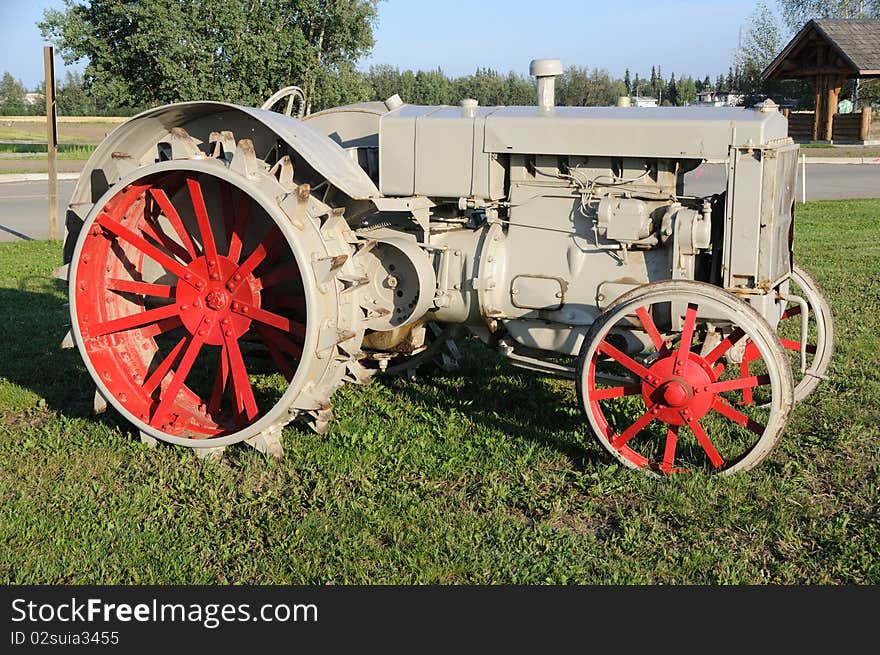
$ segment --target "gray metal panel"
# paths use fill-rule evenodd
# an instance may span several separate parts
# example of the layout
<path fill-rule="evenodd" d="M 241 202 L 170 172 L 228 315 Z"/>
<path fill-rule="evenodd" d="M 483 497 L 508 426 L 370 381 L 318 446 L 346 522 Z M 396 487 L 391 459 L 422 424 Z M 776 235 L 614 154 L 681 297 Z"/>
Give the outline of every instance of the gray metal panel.
<path fill-rule="evenodd" d="M 420 195 L 450 197 L 454 198 L 469 195 L 472 187 L 473 171 L 472 163 L 474 154 L 474 118 L 465 115 L 460 107 L 447 107 L 439 107 L 432 113 L 418 117 L 416 121 L 415 193 Z"/>
<path fill-rule="evenodd" d="M 380 189 L 384 195 L 418 195 L 453 198 L 473 196 L 483 199 L 499 199 L 504 194 L 504 168 L 495 155 L 487 152 L 483 146 L 485 118 L 499 108 L 493 107 L 479 108 L 469 116 L 461 107 L 406 105 L 381 117 L 379 131 L 380 155 Z"/>
<path fill-rule="evenodd" d="M 682 108 L 585 107 L 557 107 L 546 112 L 534 107 L 504 107 L 497 110 L 486 119 L 486 152 L 633 157 L 644 157 L 647 151 L 654 157 L 683 158 L 726 158 L 729 145 L 763 144 L 773 139 L 787 137 L 787 121 L 780 113 L 741 108 L 692 107 Z"/>
<path fill-rule="evenodd" d="M 406 196 L 415 194 L 415 162 L 416 118 L 438 110 L 440 107 L 405 105 L 382 116 L 379 123 L 380 189 L 383 195 Z"/>

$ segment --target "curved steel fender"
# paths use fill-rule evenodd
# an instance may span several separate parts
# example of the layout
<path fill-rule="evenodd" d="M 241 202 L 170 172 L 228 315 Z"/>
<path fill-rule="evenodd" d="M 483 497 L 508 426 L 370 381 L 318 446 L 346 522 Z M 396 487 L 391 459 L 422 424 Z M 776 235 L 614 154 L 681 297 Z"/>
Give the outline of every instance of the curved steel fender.
<path fill-rule="evenodd" d="M 156 146 L 174 127 L 181 127 L 195 138 L 206 139 L 210 132 L 229 130 L 238 138 L 261 139 L 266 143 L 282 140 L 317 172 L 343 193 L 355 200 L 379 197 L 380 192 L 372 181 L 343 148 L 322 132 L 301 120 L 270 111 L 213 101 L 198 101 L 172 104 L 148 110 L 133 117 L 110 132 L 95 150 L 82 171 L 68 208 L 66 221 L 68 236 L 64 250 L 64 261 L 69 262 L 74 242 L 84 219 L 94 203 L 114 184 L 134 168 L 156 163 Z"/>
<path fill-rule="evenodd" d="M 114 178 L 120 177 L 118 164 L 111 165 L 114 160 L 127 159 L 146 165 L 143 159 L 153 154 L 146 151 L 174 127 L 182 127 L 195 137 L 199 134 L 198 124 L 202 122 L 209 131 L 232 130 L 237 138 L 252 137 L 252 132 L 261 125 L 269 130 L 307 161 L 312 168 L 345 194 L 354 199 L 364 199 L 379 196 L 379 191 L 367 175 L 338 144 L 318 130 L 301 120 L 270 111 L 213 101 L 199 101 L 172 104 L 148 110 L 133 117 L 113 130 L 101 143 L 87 162 L 73 195 L 72 204 L 93 202 L 97 199 L 92 188 L 97 172 L 109 170 Z M 104 185 L 112 185 L 116 179 L 103 179 Z M 99 197 L 106 188 L 96 190 Z"/>

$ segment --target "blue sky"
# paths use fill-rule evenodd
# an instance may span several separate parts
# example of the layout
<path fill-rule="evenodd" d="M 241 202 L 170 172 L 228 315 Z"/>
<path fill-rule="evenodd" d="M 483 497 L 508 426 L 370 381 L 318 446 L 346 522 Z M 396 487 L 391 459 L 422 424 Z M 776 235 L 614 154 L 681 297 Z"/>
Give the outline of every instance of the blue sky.
<path fill-rule="evenodd" d="M 614 0 L 567 0 L 385 0 L 379 4 L 379 20 L 375 33 L 377 44 L 371 56 L 359 64 L 364 70 L 372 63 L 387 63 L 403 68 L 441 69 L 454 76 L 472 73 L 477 66 L 527 74 L 530 59 L 541 57 L 558 57 L 565 63 L 608 69 L 613 75 L 622 76 L 626 67 L 647 76 L 652 64 L 659 64 L 665 73 L 688 74 L 701 77 L 726 72 L 736 49 L 739 30 L 754 9 L 756 0 Z M 32 88 L 43 76 L 42 49 L 44 43 L 35 24 L 46 7 L 63 7 L 63 0 L 0 0 L 0 25 L 4 26 L 0 46 L 0 71 L 7 70 Z M 59 59 L 56 65 L 59 73 L 65 69 Z"/>

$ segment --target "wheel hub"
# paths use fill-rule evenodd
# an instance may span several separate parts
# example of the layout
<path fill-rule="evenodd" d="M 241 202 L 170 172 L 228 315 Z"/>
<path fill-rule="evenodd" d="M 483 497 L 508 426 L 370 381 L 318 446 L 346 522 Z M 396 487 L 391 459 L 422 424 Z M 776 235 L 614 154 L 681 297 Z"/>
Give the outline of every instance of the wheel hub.
<path fill-rule="evenodd" d="M 663 397 L 667 405 L 671 407 L 682 407 L 687 405 L 692 395 L 692 390 L 686 382 L 679 380 L 669 380 L 663 387 Z"/>
<path fill-rule="evenodd" d="M 206 294 L 205 299 L 205 303 L 208 308 L 212 310 L 219 311 L 227 308 L 229 304 L 229 295 L 221 289 L 215 289 Z"/>
<path fill-rule="evenodd" d="M 645 403 L 650 412 L 659 419 L 671 425 L 683 426 L 691 420 L 699 419 L 712 409 L 715 393 L 704 391 L 706 387 L 716 381 L 717 377 L 709 364 L 696 353 L 690 352 L 682 366 L 677 366 L 677 351 L 673 351 L 660 357 L 649 367 L 650 377 L 642 382 L 642 395 Z"/>
<path fill-rule="evenodd" d="M 222 345 L 225 338 L 239 339 L 250 328 L 252 320 L 245 315 L 250 307 L 260 307 L 260 296 L 252 273 L 242 277 L 237 273 L 238 265 L 224 256 L 218 254 L 215 258 L 199 257 L 186 266 L 190 278 L 177 285 L 175 294 L 176 308 L 184 325 L 190 333 L 205 337 L 205 343 L 212 345 Z M 234 284 L 230 284 L 235 275 L 240 277 Z"/>

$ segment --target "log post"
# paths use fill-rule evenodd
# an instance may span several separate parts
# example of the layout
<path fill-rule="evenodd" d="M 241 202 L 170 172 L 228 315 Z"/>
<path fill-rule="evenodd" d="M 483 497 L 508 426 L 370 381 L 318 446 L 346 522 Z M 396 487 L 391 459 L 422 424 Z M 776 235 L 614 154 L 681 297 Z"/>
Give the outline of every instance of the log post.
<path fill-rule="evenodd" d="M 839 94 L 843 83 L 844 78 L 836 77 L 828 77 L 827 100 L 827 114 L 825 118 L 825 139 L 833 142 L 833 122 L 834 116 L 837 112 Z"/>
<path fill-rule="evenodd" d="M 861 112 L 860 138 L 863 142 L 866 141 L 870 138 L 871 116 L 871 106 L 863 106 Z"/>

